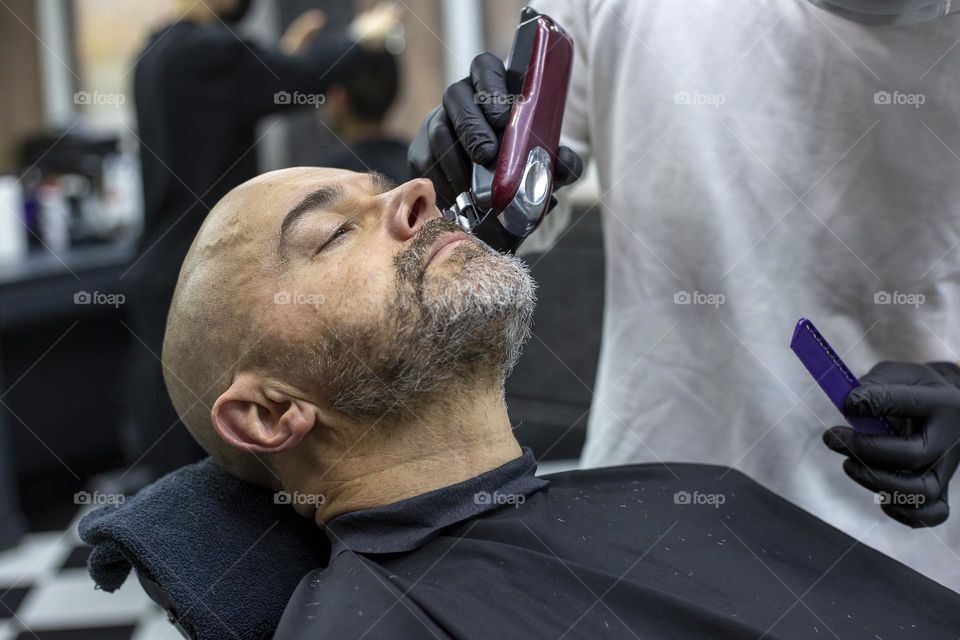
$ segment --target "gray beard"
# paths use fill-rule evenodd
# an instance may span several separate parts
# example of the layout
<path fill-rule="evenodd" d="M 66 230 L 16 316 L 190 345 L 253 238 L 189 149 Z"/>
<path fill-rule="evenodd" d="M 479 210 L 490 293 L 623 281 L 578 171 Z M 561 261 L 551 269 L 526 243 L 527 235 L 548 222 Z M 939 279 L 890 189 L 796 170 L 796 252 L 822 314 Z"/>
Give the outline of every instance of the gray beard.
<path fill-rule="evenodd" d="M 452 249 L 443 266 L 426 273 L 422 264 L 431 245 L 443 234 L 460 229 L 453 223 L 439 217 L 422 226 L 410 246 L 394 259 L 398 286 L 396 294 L 379 320 L 370 326 L 341 327 L 329 332 L 307 350 L 308 376 L 320 384 L 322 397 L 328 398 L 332 407 L 352 418 L 362 419 L 413 412 L 445 386 L 473 382 L 495 381 L 501 387 L 520 357 L 523 345 L 529 337 L 536 300 L 535 284 L 525 263 L 515 256 L 500 254 L 474 238 Z M 304 366 L 301 351 L 297 366 Z"/>

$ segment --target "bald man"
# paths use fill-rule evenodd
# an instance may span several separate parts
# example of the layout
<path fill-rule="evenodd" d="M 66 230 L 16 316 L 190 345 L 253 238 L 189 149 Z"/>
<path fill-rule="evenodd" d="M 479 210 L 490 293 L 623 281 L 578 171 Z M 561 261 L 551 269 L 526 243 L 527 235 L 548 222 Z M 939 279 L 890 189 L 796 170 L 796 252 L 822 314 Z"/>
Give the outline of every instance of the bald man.
<path fill-rule="evenodd" d="M 239 478 L 291 494 L 293 507 L 323 528 L 333 547 L 327 567 L 308 567 L 278 626 L 275 638 L 420 638 L 640 637 L 807 638 L 817 633 L 847 638 L 955 638 L 960 625 L 960 597 L 798 509 L 729 468 L 684 464 L 640 465 L 536 477 L 536 459 L 512 437 L 503 385 L 530 331 L 536 286 L 522 260 L 492 250 L 439 215 L 431 182 L 421 178 L 396 187 L 378 175 L 299 167 L 267 174 L 235 188 L 212 209 L 185 259 L 168 317 L 163 359 L 167 387 L 184 424 L 216 461 Z"/>

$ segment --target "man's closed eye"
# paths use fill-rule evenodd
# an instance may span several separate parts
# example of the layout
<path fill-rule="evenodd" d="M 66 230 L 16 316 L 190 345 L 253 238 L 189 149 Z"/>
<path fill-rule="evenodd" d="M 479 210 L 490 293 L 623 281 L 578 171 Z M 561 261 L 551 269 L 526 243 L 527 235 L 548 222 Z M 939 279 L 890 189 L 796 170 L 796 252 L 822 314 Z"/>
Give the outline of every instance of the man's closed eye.
<path fill-rule="evenodd" d="M 347 235 L 356 229 L 357 223 L 356 219 L 351 219 L 338 226 L 334 232 L 317 248 L 314 255 L 317 255 L 326 249 L 331 248 L 341 243 Z"/>

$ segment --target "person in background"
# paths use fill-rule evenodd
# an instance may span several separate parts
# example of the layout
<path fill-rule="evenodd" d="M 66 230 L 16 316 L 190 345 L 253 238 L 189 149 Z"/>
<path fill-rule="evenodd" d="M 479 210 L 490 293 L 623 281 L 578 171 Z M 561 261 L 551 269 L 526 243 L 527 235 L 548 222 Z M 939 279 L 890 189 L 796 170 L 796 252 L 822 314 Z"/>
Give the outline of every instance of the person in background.
<path fill-rule="evenodd" d="M 960 182 L 956 181 L 960 87 L 956 82 L 958 6 L 929 0 L 708 0 L 702 2 L 539 0 L 532 5 L 556 20 L 573 37 L 576 53 L 564 120 L 564 143 L 596 164 L 602 206 L 606 263 L 602 348 L 581 466 L 594 467 L 675 459 L 737 467 L 804 509 L 955 590 L 960 590 L 960 519 L 947 517 L 958 501 L 946 491 L 960 460 L 960 369 L 953 363 L 912 364 L 958 358 L 957 302 L 960 297 Z M 412 175 L 432 178 L 443 206 L 464 187 L 469 159 L 487 165 L 498 153 L 497 135 L 509 118 L 509 101 L 475 101 L 474 92 L 506 94 L 502 61 L 487 53 L 475 59 L 469 78 L 452 85 L 411 146 Z M 905 420 L 906 430 L 898 436 L 867 436 L 829 425 L 840 417 L 787 347 L 799 317 L 813 319 L 857 375 L 872 369 L 848 402 L 847 413 L 881 413 Z M 544 224 L 564 223 L 560 206 Z M 842 466 L 830 448 L 848 457 Z"/>
<path fill-rule="evenodd" d="M 400 85 L 400 72 L 397 57 L 388 51 L 361 52 L 362 62 L 356 71 L 336 82 L 326 93 L 326 109 L 339 145 L 328 152 L 319 165 L 357 171 L 378 171 L 396 182 L 402 182 L 408 179 L 407 149 L 408 143 L 388 133 L 384 124 L 387 114 L 396 100 Z"/>
<path fill-rule="evenodd" d="M 123 277 L 128 291 L 132 339 L 127 423 L 123 430 L 125 448 L 134 465 L 142 459 L 157 474 L 196 459 L 202 454 L 182 429 L 164 389 L 159 357 L 166 315 L 180 265 L 190 243 L 212 205 L 235 186 L 257 174 L 255 126 L 263 116 L 314 104 L 331 84 L 356 71 L 362 52 L 382 49 L 399 16 L 393 8 L 383 4 L 356 17 L 347 34 L 316 37 L 326 20 L 321 11 L 306 12 L 291 24 L 276 48 L 265 48 L 239 37 L 232 28 L 250 8 L 249 0 L 178 0 L 173 7 L 176 20 L 157 29 L 136 59 L 134 87 L 145 204 L 143 235 L 131 267 Z"/>

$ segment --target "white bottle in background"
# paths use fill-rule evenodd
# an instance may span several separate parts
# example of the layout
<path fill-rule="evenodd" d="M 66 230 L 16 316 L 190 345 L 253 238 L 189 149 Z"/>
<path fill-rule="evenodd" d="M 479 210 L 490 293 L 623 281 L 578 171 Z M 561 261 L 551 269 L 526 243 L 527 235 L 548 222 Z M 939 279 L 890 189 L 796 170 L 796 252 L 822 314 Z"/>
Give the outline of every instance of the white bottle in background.
<path fill-rule="evenodd" d="M 24 221 L 24 207 L 22 187 L 19 181 L 13 176 L 0 176 L 0 264 L 7 264 L 20 262 L 26 255 L 28 250 L 27 237 L 27 231 Z"/>
<path fill-rule="evenodd" d="M 59 185 L 55 183 L 46 183 L 38 188 L 38 199 L 40 223 L 40 236 L 47 249 L 58 255 L 68 250 L 70 240 L 69 233 L 70 211 L 68 204 Z"/>
<path fill-rule="evenodd" d="M 105 157 L 103 165 L 103 184 L 101 222 L 105 229 L 110 230 L 121 228 L 137 229 L 142 223 L 143 209 L 141 179 L 139 164 L 136 156 L 130 151 Z"/>

